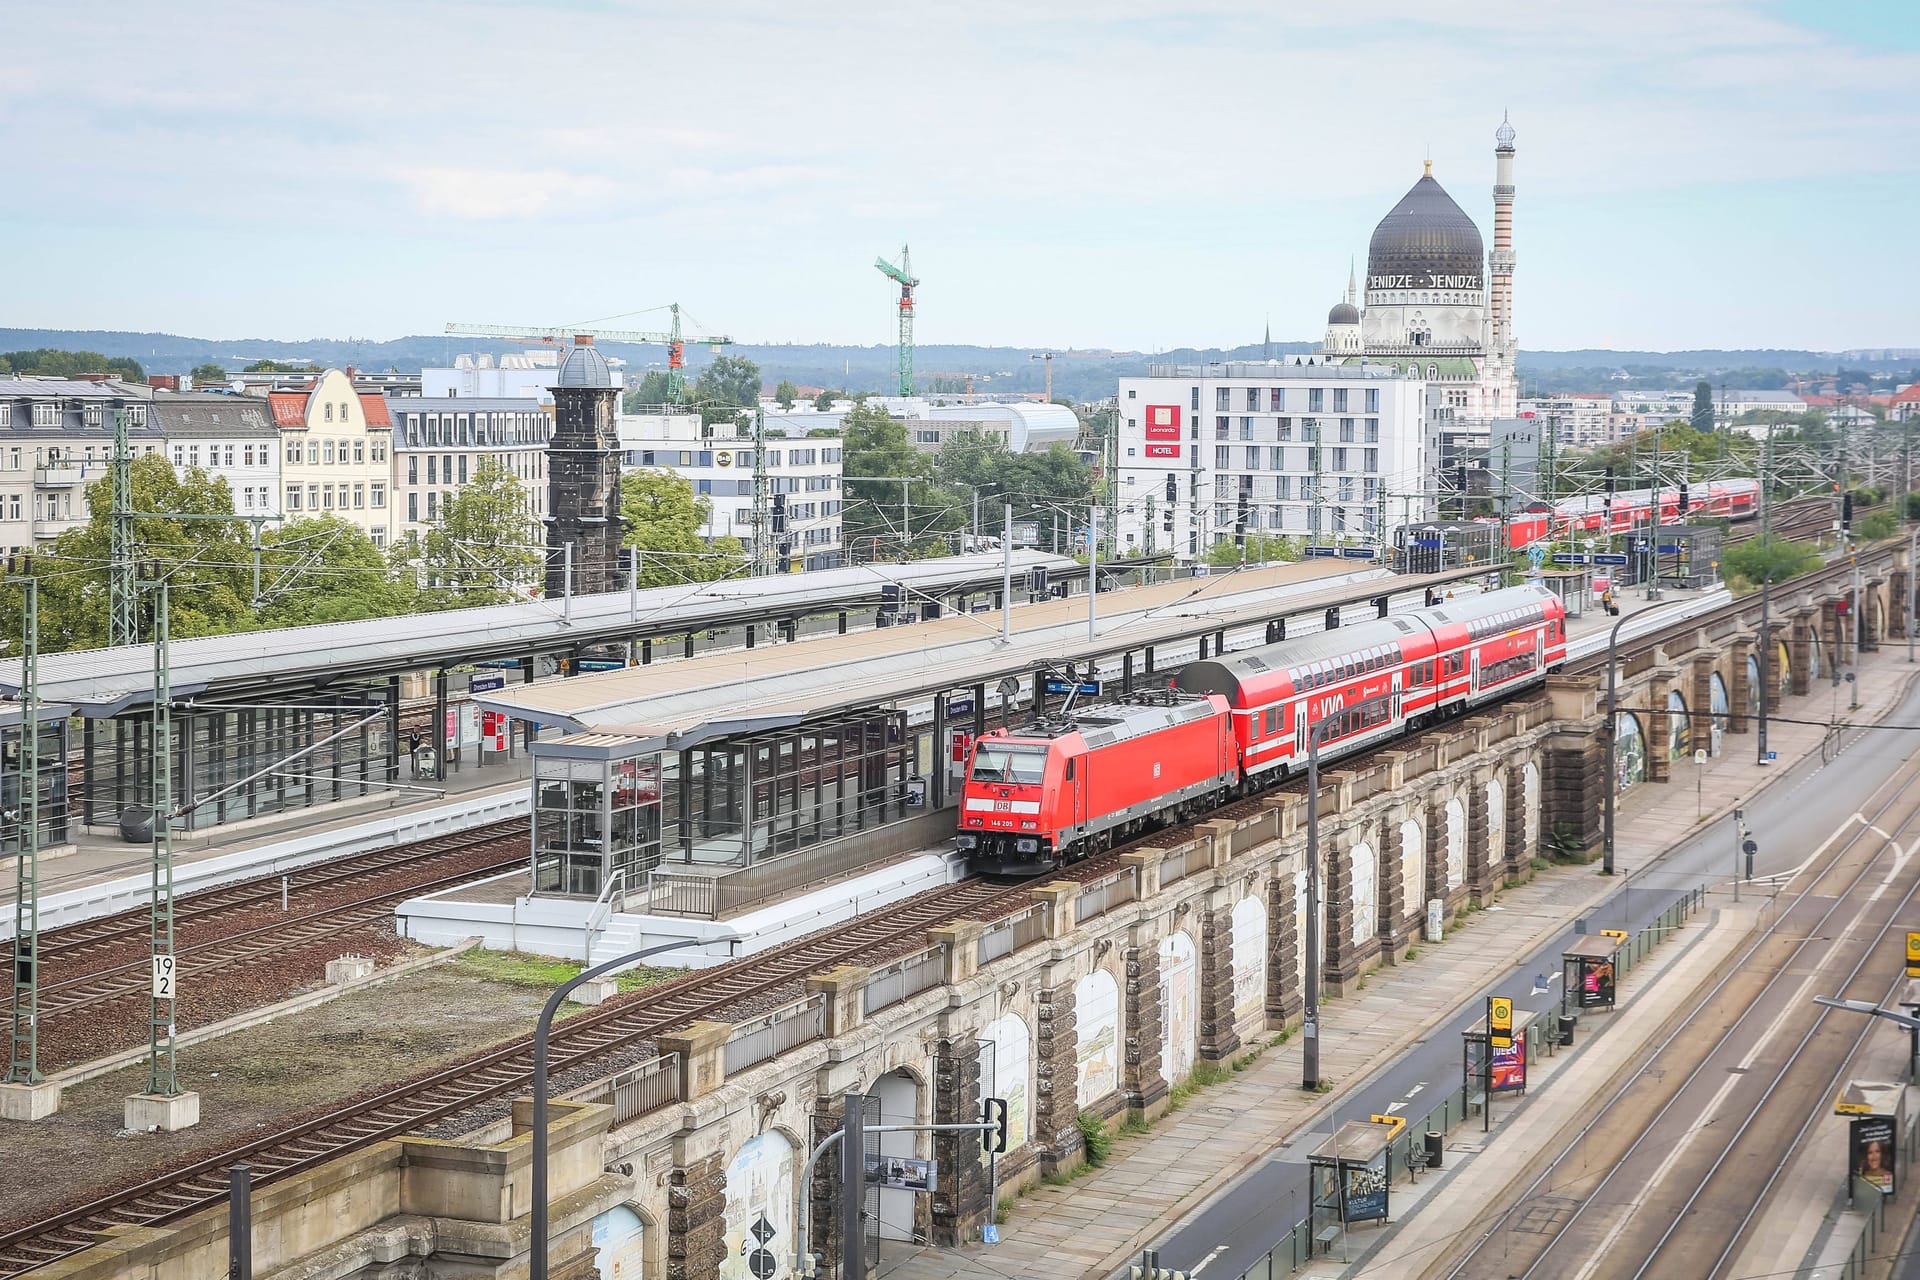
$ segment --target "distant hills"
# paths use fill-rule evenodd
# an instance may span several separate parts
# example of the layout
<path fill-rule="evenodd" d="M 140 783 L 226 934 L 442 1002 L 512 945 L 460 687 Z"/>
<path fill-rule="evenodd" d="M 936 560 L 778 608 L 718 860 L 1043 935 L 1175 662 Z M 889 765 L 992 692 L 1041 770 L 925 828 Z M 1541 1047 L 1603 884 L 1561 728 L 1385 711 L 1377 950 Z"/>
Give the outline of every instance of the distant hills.
<path fill-rule="evenodd" d="M 148 373 L 182 373 L 209 361 L 233 372 L 260 358 L 380 371 L 449 364 L 460 353 L 500 354 L 521 349 L 524 344 L 437 335 L 412 335 L 389 340 L 318 338 L 295 341 L 249 338 L 213 339 L 154 332 L 0 328 L 0 351 L 52 348 L 88 350 L 136 359 Z M 1775 349 L 1656 352 L 1585 349 L 1569 351 L 1522 351 L 1519 364 L 1529 391 L 1604 390 L 1611 386 L 1684 385 L 1700 377 L 1745 387 L 1778 387 L 1795 373 L 1832 372 L 1838 365 L 1908 378 L 1920 359 L 1856 360 L 1858 354 Z M 895 349 L 892 345 L 736 344 L 727 350 L 755 361 L 769 386 L 784 378 L 801 385 L 884 392 L 895 387 Z M 977 391 L 1041 391 L 1046 372 L 1031 348 L 930 344 L 916 348 L 917 386 L 930 387 L 930 374 L 975 373 Z M 1261 359 L 1265 348 L 1255 343 L 1229 349 L 1186 348 L 1163 352 L 1055 358 L 1053 366 L 1054 393 L 1087 400 L 1111 394 L 1116 376 L 1145 373 L 1149 363 L 1194 363 L 1224 359 Z M 624 359 L 633 375 L 665 364 L 665 347 L 605 342 L 603 352 Z M 1308 353 L 1314 343 L 1296 341 L 1271 344 L 1275 356 Z M 712 357 L 706 347 L 688 347 L 688 361 L 696 369 Z M 1630 384 L 1612 379 L 1619 370 L 1634 376 Z"/>

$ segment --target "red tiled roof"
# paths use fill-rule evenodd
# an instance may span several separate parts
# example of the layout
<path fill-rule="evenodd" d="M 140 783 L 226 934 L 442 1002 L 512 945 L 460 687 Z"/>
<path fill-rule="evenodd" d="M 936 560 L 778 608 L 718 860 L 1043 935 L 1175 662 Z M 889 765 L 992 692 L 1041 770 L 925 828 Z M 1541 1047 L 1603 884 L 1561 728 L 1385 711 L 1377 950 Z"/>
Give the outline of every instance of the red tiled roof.
<path fill-rule="evenodd" d="M 1909 386 L 1890 397 L 1889 404 L 1920 404 L 1920 381 Z"/>
<path fill-rule="evenodd" d="M 273 391 L 267 394 L 275 425 L 284 428 L 304 428 L 306 424 L 306 414 L 309 395 L 306 391 L 296 392 Z"/>
<path fill-rule="evenodd" d="M 391 428 L 392 424 L 386 400 L 383 394 L 378 392 L 359 392 L 357 394 L 362 406 L 367 426 L 371 428 Z"/>

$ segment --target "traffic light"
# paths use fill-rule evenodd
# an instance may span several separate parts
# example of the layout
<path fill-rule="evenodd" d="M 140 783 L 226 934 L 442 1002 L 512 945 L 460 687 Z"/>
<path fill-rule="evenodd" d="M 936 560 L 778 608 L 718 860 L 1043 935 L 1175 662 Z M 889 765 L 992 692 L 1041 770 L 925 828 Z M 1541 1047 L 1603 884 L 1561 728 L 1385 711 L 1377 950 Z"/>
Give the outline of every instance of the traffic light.
<path fill-rule="evenodd" d="M 1605 474 L 1605 486 L 1607 495 L 1613 495 L 1616 491 L 1616 475 L 1614 466 L 1607 466 Z"/>
<path fill-rule="evenodd" d="M 1843 531 L 1850 531 L 1853 515 L 1853 496 L 1850 492 L 1843 495 L 1842 499 L 1841 520 Z"/>
<path fill-rule="evenodd" d="M 1689 486 L 1684 480 L 1679 486 L 1678 491 L 1677 514 L 1682 520 L 1687 515 L 1689 508 Z"/>
<path fill-rule="evenodd" d="M 983 1151 L 988 1154 L 1003 1155 L 1008 1151 L 1010 1115 L 1006 1099 L 990 1097 L 982 1100 L 982 1123 L 992 1127 L 982 1130 Z"/>

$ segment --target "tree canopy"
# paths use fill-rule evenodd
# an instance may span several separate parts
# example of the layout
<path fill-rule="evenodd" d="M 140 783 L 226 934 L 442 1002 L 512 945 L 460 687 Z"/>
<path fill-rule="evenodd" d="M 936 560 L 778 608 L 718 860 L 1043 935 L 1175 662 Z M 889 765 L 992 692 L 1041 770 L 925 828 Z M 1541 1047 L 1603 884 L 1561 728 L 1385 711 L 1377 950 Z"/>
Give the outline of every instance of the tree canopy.
<path fill-rule="evenodd" d="M 1715 410 L 1712 385 L 1708 380 L 1699 380 L 1695 386 L 1690 421 L 1691 428 L 1697 432 L 1712 432 L 1715 424 Z"/>
<path fill-rule="evenodd" d="M 675 394 L 668 376 L 664 371 L 654 370 L 645 374 L 636 389 L 624 393 L 622 407 L 623 412 L 631 414 L 640 412 L 646 407 L 678 402 L 679 397 Z"/>
<path fill-rule="evenodd" d="M 469 481 L 449 497 L 422 540 L 399 549 L 396 558 L 417 568 L 425 578 L 421 594 L 429 607 L 468 607 L 506 601 L 514 597 L 514 588 L 532 583 L 543 562 L 543 552 L 536 548 L 527 491 L 508 464 L 490 455 L 479 460 Z"/>
<path fill-rule="evenodd" d="M 935 486 L 932 457 L 914 448 L 907 438 L 905 424 L 890 417 L 880 404 L 859 404 L 843 417 L 843 538 L 850 557 L 864 555 L 870 546 L 884 554 L 921 554 L 945 545 L 943 534 L 963 527 L 955 492 Z M 906 477 L 907 491 L 904 499 L 901 478 Z"/>
<path fill-rule="evenodd" d="M 1725 575 L 1756 585 L 1764 581 L 1776 583 L 1819 567 L 1820 557 L 1818 548 L 1811 543 L 1788 539 L 1769 533 L 1726 547 L 1721 558 Z"/>
<path fill-rule="evenodd" d="M 194 366 L 190 375 L 194 383 L 199 384 L 221 382 L 228 380 L 228 373 L 219 365 L 209 362 Z"/>
<path fill-rule="evenodd" d="M 249 373 L 281 373 L 319 371 L 318 366 L 310 363 L 303 365 L 296 365 L 269 359 L 261 359 L 247 365 L 242 371 Z"/>
<path fill-rule="evenodd" d="M 621 478 L 621 513 L 628 526 L 623 545 L 640 554 L 639 584 L 643 587 L 712 580 L 742 571 L 744 548 L 738 537 L 720 536 L 710 542 L 701 536 L 712 507 L 707 499 L 697 494 L 689 480 L 673 472 L 654 469 L 625 470 Z"/>
<path fill-rule="evenodd" d="M 798 386 L 789 379 L 782 379 L 776 387 L 774 398 L 782 409 L 792 409 L 799 394 Z"/>
<path fill-rule="evenodd" d="M 262 595 L 255 626 L 276 627 L 351 621 L 396 615 L 421 607 L 409 581 L 392 573 L 387 558 L 359 527 L 330 514 L 289 520 L 279 528 L 263 532 Z"/>
<path fill-rule="evenodd" d="M 1003 504 L 1011 502 L 1017 520 L 1034 519 L 1063 507 L 1069 510 L 1084 507 L 1092 496 L 1092 473 L 1074 451 L 1059 443 L 1039 453 L 1013 453 L 999 436 L 968 432 L 950 438 L 935 458 L 934 475 L 941 485 L 970 503 L 973 492 L 980 493 L 983 527 L 998 529 Z"/>
<path fill-rule="evenodd" d="M 72 378 L 94 374 L 109 374 L 130 382 L 144 382 L 145 375 L 141 365 L 130 357 L 110 357 L 98 352 L 40 348 L 36 349 L 0 353 L 0 374 L 22 377 Z"/>

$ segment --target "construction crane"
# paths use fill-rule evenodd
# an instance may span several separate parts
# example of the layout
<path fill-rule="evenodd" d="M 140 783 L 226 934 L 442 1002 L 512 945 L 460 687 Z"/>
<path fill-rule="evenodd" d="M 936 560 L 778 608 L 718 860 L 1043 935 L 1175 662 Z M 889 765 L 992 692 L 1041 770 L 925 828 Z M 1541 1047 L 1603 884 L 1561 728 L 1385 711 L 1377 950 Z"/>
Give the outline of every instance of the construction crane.
<path fill-rule="evenodd" d="M 1055 358 L 1068 359 L 1101 359 L 1110 360 L 1137 353 L 1104 351 L 1093 352 L 1055 351 L 1050 350 L 1031 355 L 1029 360 L 1041 360 L 1045 362 L 1045 392 L 1044 397 L 1047 402 L 1052 403 L 1052 363 Z"/>
<path fill-rule="evenodd" d="M 679 399 L 684 385 L 684 347 L 687 342 L 706 345 L 714 351 L 733 342 L 731 337 L 723 335 L 683 335 L 679 303 L 670 304 L 671 326 L 668 332 L 643 331 L 596 327 L 588 325 L 566 327 L 481 325 L 448 322 L 444 331 L 450 335 L 494 338 L 517 342 L 556 346 L 564 344 L 583 345 L 597 340 L 666 345 L 668 349 L 668 385 L 673 399 Z"/>
<path fill-rule="evenodd" d="M 903 245 L 899 266 L 895 266 L 881 257 L 877 257 L 874 264 L 877 269 L 900 285 L 900 296 L 898 304 L 899 325 L 898 384 L 901 397 L 910 397 L 913 393 L 913 339 L 912 335 L 914 310 L 913 291 L 920 281 L 911 274 L 909 251 L 907 246 Z"/>

